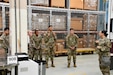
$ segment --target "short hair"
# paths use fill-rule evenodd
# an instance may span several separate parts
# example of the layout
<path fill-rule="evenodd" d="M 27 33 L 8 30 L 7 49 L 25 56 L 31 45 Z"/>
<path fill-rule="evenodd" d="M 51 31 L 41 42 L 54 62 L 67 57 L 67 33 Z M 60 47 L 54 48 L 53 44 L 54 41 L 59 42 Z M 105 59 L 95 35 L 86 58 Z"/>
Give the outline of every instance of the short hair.
<path fill-rule="evenodd" d="M 6 27 L 5 29 L 4 27 L 4 31 L 9 30 L 9 27 Z"/>
<path fill-rule="evenodd" d="M 107 37 L 108 34 L 107 31 L 103 30 L 104 31 L 100 31 Z"/>
<path fill-rule="evenodd" d="M 70 27 L 70 31 L 75 29 L 71 28 Z"/>
<path fill-rule="evenodd" d="M 53 26 L 51 25 L 49 25 L 48 28 Z"/>
<path fill-rule="evenodd" d="M 39 29 L 35 29 L 35 31 L 39 31 Z"/>

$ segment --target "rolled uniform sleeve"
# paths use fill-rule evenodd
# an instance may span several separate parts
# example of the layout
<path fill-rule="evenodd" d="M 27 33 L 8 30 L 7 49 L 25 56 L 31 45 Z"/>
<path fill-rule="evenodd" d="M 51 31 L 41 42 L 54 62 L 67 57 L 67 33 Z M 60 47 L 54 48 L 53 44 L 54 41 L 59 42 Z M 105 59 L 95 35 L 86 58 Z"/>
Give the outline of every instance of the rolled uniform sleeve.
<path fill-rule="evenodd" d="M 80 38 L 76 35 L 75 34 L 76 39 L 74 40 L 77 40 L 77 42 L 75 46 L 76 47 L 78 46 L 78 40 Z"/>

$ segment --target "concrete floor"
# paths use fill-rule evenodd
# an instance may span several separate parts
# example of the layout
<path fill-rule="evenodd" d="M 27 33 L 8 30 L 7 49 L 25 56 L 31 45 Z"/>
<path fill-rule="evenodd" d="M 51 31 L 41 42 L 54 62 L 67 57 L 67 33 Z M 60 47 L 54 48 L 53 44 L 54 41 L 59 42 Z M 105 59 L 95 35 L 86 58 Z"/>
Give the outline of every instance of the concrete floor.
<path fill-rule="evenodd" d="M 72 63 L 70 68 L 67 68 L 67 56 L 59 57 L 55 57 L 55 65 L 56 67 L 55 68 L 49 67 L 46 71 L 46 75 L 102 75 L 100 70 L 99 67 L 98 60 L 98 56 L 94 54 L 95 55 L 78 55 L 77 58 L 77 68 L 75 68 L 73 67 L 73 63 Z M 109 75 L 113 75 L 113 70 L 111 70 L 111 74 Z"/>

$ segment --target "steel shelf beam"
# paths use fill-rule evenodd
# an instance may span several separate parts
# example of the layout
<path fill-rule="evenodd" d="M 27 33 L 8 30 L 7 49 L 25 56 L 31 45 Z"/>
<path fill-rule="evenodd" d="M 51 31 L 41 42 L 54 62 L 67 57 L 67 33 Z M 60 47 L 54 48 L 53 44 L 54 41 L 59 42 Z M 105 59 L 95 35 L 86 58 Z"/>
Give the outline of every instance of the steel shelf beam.
<path fill-rule="evenodd" d="M 72 9 L 60 8 L 47 7 L 37 6 L 31 6 L 32 11 L 33 10 L 37 10 L 48 11 L 52 10 L 51 11 L 64 12 L 66 12 L 70 11 L 72 13 L 85 13 L 88 14 L 86 13 L 93 14 L 105 14 L 107 12 L 101 11 L 97 11 L 85 10 L 80 10 Z M 28 7 L 29 7 L 29 6 L 28 5 Z"/>
<path fill-rule="evenodd" d="M 70 12 L 73 13 L 79 13 L 83 14 L 81 13 L 90 14 L 105 14 L 105 12 L 103 11 L 94 11 L 84 10 L 80 10 L 70 9 Z"/>
<path fill-rule="evenodd" d="M 66 12 L 70 11 L 72 13 L 84 13 L 97 14 L 105 14 L 107 12 L 102 11 L 98 11 L 84 10 L 78 10 L 74 9 L 60 8 L 56 8 L 50 7 L 36 6 L 27 6 L 29 9 L 29 7 L 33 10 L 38 10 L 47 11 L 51 11 L 49 10 L 54 11 L 62 12 Z M 9 7 L 9 3 L 6 3 L 0 2 L 0 6 L 2 6 Z"/>
<path fill-rule="evenodd" d="M 68 10 L 69 9 L 59 8 L 48 7 L 36 6 L 31 6 L 32 11 L 33 10 L 37 10 L 48 11 L 56 11 L 63 12 L 67 12 Z M 29 6 L 28 5 L 28 7 L 29 7 Z"/>

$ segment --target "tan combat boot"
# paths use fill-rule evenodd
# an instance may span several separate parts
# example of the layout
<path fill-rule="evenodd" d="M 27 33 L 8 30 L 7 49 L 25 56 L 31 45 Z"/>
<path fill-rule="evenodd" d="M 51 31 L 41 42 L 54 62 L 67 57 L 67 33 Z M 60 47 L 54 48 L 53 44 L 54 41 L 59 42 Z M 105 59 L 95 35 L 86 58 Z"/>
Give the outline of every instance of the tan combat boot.
<path fill-rule="evenodd" d="M 70 68 L 70 64 L 69 62 L 67 68 Z"/>
<path fill-rule="evenodd" d="M 46 68 L 49 68 L 48 65 L 49 64 L 46 64 Z"/>
<path fill-rule="evenodd" d="M 74 63 L 74 67 L 77 67 L 76 64 L 77 63 Z"/>
<path fill-rule="evenodd" d="M 47 61 L 46 64 L 46 68 L 49 68 L 48 65 Z"/>
<path fill-rule="evenodd" d="M 51 67 L 55 67 L 54 62 L 53 64 L 53 60 L 51 66 Z"/>

